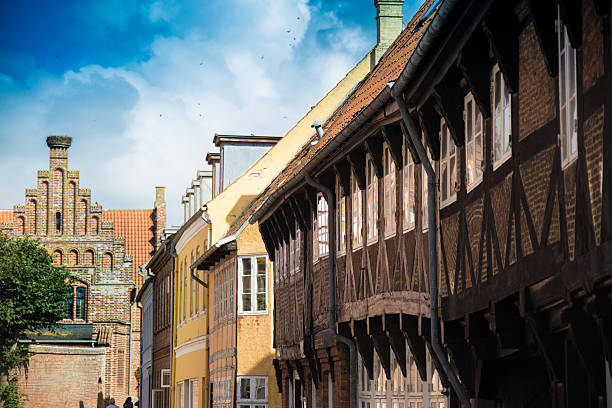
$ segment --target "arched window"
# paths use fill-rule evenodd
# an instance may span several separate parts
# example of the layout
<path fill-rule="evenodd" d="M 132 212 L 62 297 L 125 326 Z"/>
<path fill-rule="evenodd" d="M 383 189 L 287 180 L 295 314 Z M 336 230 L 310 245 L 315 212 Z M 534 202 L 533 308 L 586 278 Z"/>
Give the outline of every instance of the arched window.
<path fill-rule="evenodd" d="M 78 254 L 77 250 L 74 249 L 70 251 L 68 255 L 68 265 L 73 266 L 77 265 L 78 263 Z"/>
<path fill-rule="evenodd" d="M 17 234 L 21 235 L 25 235 L 25 218 L 20 216 L 20 217 L 17 218 Z"/>
<path fill-rule="evenodd" d="M 42 234 L 48 234 L 48 230 L 49 226 L 48 223 L 49 201 L 49 184 L 46 180 L 41 183 L 41 195 L 40 193 L 41 200 L 41 218 Z"/>
<path fill-rule="evenodd" d="M 56 212 L 55 221 L 55 226 L 57 234 L 62 232 L 62 216 L 60 211 Z"/>
<path fill-rule="evenodd" d="M 56 265 L 62 265 L 62 259 L 63 255 L 60 249 L 54 251 L 52 256 L 53 260 L 53 263 Z"/>
<path fill-rule="evenodd" d="M 94 263 L 94 252 L 91 250 L 86 250 L 84 254 L 84 258 L 83 263 L 86 265 L 93 265 Z"/>
<path fill-rule="evenodd" d="M 112 270 L 113 264 L 112 266 L 113 259 L 112 254 L 108 252 L 103 255 L 103 271 L 106 272 L 111 272 Z"/>

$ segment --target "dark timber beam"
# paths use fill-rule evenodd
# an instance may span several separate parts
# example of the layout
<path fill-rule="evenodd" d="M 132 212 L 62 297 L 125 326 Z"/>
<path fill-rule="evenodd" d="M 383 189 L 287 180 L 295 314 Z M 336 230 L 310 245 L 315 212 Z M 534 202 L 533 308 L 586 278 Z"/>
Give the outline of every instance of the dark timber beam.
<path fill-rule="evenodd" d="M 384 141 L 387 143 L 390 149 L 390 153 L 395 165 L 398 170 L 402 169 L 403 165 L 403 136 L 402 131 L 400 125 L 394 124 L 383 126 L 381 130 Z"/>
<path fill-rule="evenodd" d="M 463 116 L 464 92 L 461 87 L 462 75 L 456 67 L 450 67 L 446 75 L 442 80 L 435 88 L 433 95 L 435 100 L 457 146 L 463 146 L 464 142 L 464 125 Z"/>
<path fill-rule="evenodd" d="M 333 168 L 335 171 L 338 177 L 341 188 L 341 194 L 345 197 L 350 195 L 350 171 L 351 171 L 349 162 L 341 159 L 337 162 L 333 164 Z"/>
<path fill-rule="evenodd" d="M 372 136 L 365 141 L 364 144 L 366 151 L 370 154 L 376 175 L 376 177 L 381 178 L 383 177 L 383 168 L 382 159 L 383 147 L 382 140 L 376 136 Z"/>
<path fill-rule="evenodd" d="M 557 14 L 557 2 L 554 0 L 528 0 L 529 9 L 533 18 L 533 22 L 541 52 L 544 56 L 548 74 L 552 77 L 556 77 L 558 70 L 558 40 L 555 26 L 555 22 Z"/>
<path fill-rule="evenodd" d="M 475 363 L 471 348 L 465 337 L 465 328 L 457 321 L 453 321 L 445 324 L 444 338 L 446 347 L 450 352 L 452 357 L 451 362 L 454 366 L 467 390 L 470 396 L 474 397 L 474 385 Z"/>
<path fill-rule="evenodd" d="M 368 318 L 369 333 L 382 366 L 385 372 L 387 379 L 392 379 L 391 364 L 390 345 L 387 336 L 383 329 L 383 316 L 373 316 Z"/>
<path fill-rule="evenodd" d="M 496 334 L 499 349 L 502 353 L 506 351 L 515 351 L 523 347 L 524 343 L 525 324 L 519 312 L 519 309 L 516 304 L 516 299 L 512 298 L 507 298 L 495 304 L 493 308 L 494 317 L 493 322 L 493 329 Z"/>
<path fill-rule="evenodd" d="M 434 160 L 438 161 L 440 157 L 440 118 L 429 99 L 422 107 L 419 113 L 419 120 L 430 151 L 431 156 Z"/>
<path fill-rule="evenodd" d="M 282 384 L 282 370 L 280 366 L 280 361 L 277 359 L 273 359 L 273 366 L 275 370 L 275 372 L 276 382 L 279 393 L 283 393 Z"/>
<path fill-rule="evenodd" d="M 426 347 L 425 342 L 419 334 L 419 318 L 416 316 L 400 314 L 400 329 L 406 339 L 409 348 L 414 358 L 420 376 L 423 381 L 426 381 L 427 377 L 427 370 Z"/>
<path fill-rule="evenodd" d="M 284 217 L 283 211 L 279 208 L 274 212 L 273 216 L 276 222 L 276 226 L 278 227 L 278 232 L 282 240 L 287 243 L 290 241 L 289 227 Z"/>
<path fill-rule="evenodd" d="M 275 247 L 273 241 L 269 236 L 267 229 L 265 228 L 263 224 L 259 224 L 259 227 L 260 233 L 264 242 L 265 247 L 271 261 L 274 262 L 275 258 Z"/>
<path fill-rule="evenodd" d="M 289 205 L 287 201 L 281 205 L 280 208 L 290 235 L 291 239 L 295 240 L 296 236 L 295 221 L 295 216 Z"/>
<path fill-rule="evenodd" d="M 518 93 L 518 66 L 519 30 L 517 18 L 514 9 L 514 2 L 510 1 L 505 1 L 501 2 L 495 2 L 489 13 L 485 18 L 483 24 L 483 28 L 495 57 L 504 76 L 505 81 L 508 88 L 511 93 Z"/>
<path fill-rule="evenodd" d="M 355 338 L 356 345 L 370 380 L 374 380 L 373 356 L 374 350 L 374 345 L 367 331 L 367 325 L 364 319 L 357 321 L 352 321 L 351 327 L 354 340 Z"/>
<path fill-rule="evenodd" d="M 301 209 L 300 209 L 296 199 L 295 200 L 295 195 L 293 195 L 287 199 L 289 207 L 290 207 L 294 215 L 294 217 L 301 231 L 305 231 L 307 226 L 306 225 Z"/>
<path fill-rule="evenodd" d="M 472 346 L 479 361 L 480 360 L 491 360 L 496 358 L 497 342 L 493 333 L 490 329 L 490 323 L 482 312 L 467 315 L 465 330 L 468 344 Z M 490 318 L 490 312 L 486 316 Z"/>
<path fill-rule="evenodd" d="M 350 164 L 353 174 L 356 179 L 358 187 L 362 190 L 365 190 L 366 186 L 365 173 L 366 159 L 365 151 L 360 147 L 358 147 L 352 151 L 348 154 L 347 158 Z"/>
<path fill-rule="evenodd" d="M 413 145 L 407 130 L 403 121 L 400 122 L 400 127 L 402 132 L 403 140 L 407 147 L 410 152 L 412 159 L 413 163 L 420 164 L 420 159 L 416 150 L 415 146 Z"/>
<path fill-rule="evenodd" d="M 406 366 L 406 340 L 400 329 L 400 315 L 396 314 L 385 315 L 385 331 L 399 367 L 402 373 L 403 377 L 406 377 L 409 367 Z"/>
<path fill-rule="evenodd" d="M 608 16 L 610 11 L 610 5 L 609 0 L 593 0 L 595 9 L 597 14 L 601 17 Z"/>
<path fill-rule="evenodd" d="M 574 48 L 579 48 L 582 44 L 582 2 L 574 0 L 559 0 L 561 15 L 564 23 L 567 29 L 567 33 L 571 43 Z"/>
<path fill-rule="evenodd" d="M 272 240 L 273 244 L 276 249 L 280 248 L 280 241 L 278 238 L 275 227 L 274 228 L 272 216 L 271 218 L 270 216 L 263 225 L 266 231 L 267 231 L 268 237 Z"/>
<path fill-rule="evenodd" d="M 474 32 L 462 51 L 457 62 L 458 67 L 466 81 L 467 86 L 474 96 L 475 100 L 484 116 L 488 118 L 491 116 L 490 99 L 490 75 L 489 52 L 489 44 L 485 35 L 482 29 L 477 28 Z"/>
<path fill-rule="evenodd" d="M 579 359 L 590 381 L 598 395 L 605 395 L 606 391 L 605 368 L 603 363 L 605 359 L 602 351 L 603 347 L 600 343 L 596 325 L 592 318 L 586 314 L 583 308 L 578 304 L 566 310 L 561 314 L 564 321 L 569 324 L 569 328 L 570 339 L 579 357 Z"/>
<path fill-rule="evenodd" d="M 302 231 L 305 232 L 310 227 L 310 223 L 311 219 L 307 216 L 308 212 L 307 203 L 307 199 L 303 193 L 297 193 L 293 194 L 290 200 L 292 201 L 294 209 L 296 210 L 296 214 L 298 214 L 298 222 Z"/>

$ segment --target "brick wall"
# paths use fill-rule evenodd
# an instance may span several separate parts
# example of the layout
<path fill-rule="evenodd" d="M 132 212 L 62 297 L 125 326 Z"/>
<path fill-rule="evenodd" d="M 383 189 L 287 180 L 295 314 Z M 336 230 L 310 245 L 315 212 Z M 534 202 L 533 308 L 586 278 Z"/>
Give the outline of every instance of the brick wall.
<path fill-rule="evenodd" d="M 40 346 L 36 345 L 29 348 L 31 352 L 35 353 L 29 360 L 26 366 L 19 371 L 19 384 L 26 389 L 28 395 L 27 408 L 68 407 L 97 408 L 99 379 L 102 379 L 106 361 L 104 348 L 47 346 Z M 53 375 L 59 372 L 63 375 Z"/>

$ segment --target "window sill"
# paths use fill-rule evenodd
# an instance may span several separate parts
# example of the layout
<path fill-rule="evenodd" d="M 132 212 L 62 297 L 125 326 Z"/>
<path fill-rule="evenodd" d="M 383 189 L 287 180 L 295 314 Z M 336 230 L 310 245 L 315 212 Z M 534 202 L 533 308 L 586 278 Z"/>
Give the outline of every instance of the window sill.
<path fill-rule="evenodd" d="M 456 194 L 454 197 L 443 202 L 441 200 L 440 205 L 440 209 L 442 209 L 456 202 Z"/>
<path fill-rule="evenodd" d="M 415 228 L 415 224 L 413 223 L 408 226 L 404 226 L 403 229 L 403 233 L 407 233 L 414 230 Z"/>
<path fill-rule="evenodd" d="M 466 186 L 466 192 L 469 193 L 481 184 L 482 180 L 482 176 L 481 178 L 475 181 L 471 184 Z"/>
<path fill-rule="evenodd" d="M 510 153 L 505 156 L 503 156 L 498 160 L 493 162 L 493 171 L 497 170 L 500 167 L 507 161 L 512 157 L 511 152 L 510 150 Z"/>
<path fill-rule="evenodd" d="M 576 152 L 573 156 L 569 157 L 565 163 L 562 162 L 561 170 L 564 171 L 577 161 L 578 155 Z"/>
<path fill-rule="evenodd" d="M 240 311 L 238 312 L 238 316 L 254 316 L 267 315 L 268 313 L 267 309 L 266 311 L 249 311 L 243 312 L 245 311 Z"/>

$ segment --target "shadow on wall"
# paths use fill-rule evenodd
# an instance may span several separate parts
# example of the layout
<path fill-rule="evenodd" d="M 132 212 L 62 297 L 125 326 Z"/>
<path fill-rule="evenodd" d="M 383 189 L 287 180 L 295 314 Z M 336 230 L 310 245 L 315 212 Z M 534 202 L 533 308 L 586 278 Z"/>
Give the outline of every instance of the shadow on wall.
<path fill-rule="evenodd" d="M 226 218 L 226 222 L 231 226 L 236 220 L 248 207 L 251 203 L 256 197 L 256 195 L 242 195 L 235 203 L 233 207 L 228 212 Z"/>

